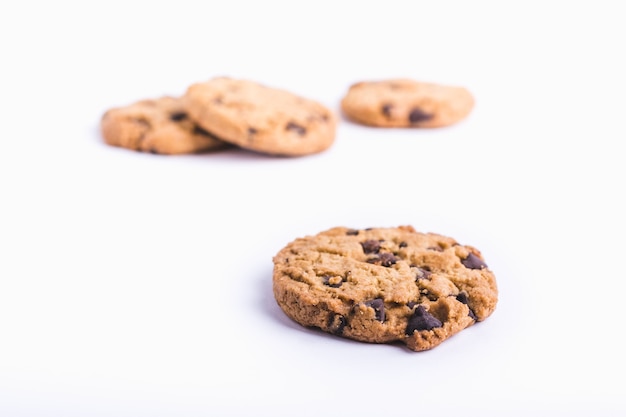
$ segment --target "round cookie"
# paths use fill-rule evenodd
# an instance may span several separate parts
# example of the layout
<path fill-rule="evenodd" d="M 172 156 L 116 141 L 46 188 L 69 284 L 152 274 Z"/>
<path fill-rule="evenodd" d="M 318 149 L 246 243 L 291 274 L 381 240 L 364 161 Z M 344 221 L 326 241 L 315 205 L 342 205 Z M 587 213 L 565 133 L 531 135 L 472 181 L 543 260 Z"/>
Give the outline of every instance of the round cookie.
<path fill-rule="evenodd" d="M 401 342 L 414 351 L 429 350 L 469 326 L 490 316 L 496 307 L 498 292 L 494 274 L 486 265 L 480 252 L 471 246 L 461 245 L 451 238 L 432 233 L 419 233 L 410 226 L 401 226 L 392 228 L 351 229 L 339 226 L 315 235 L 296 239 L 274 255 L 273 290 L 277 303 L 290 318 L 306 327 L 315 327 L 338 336 L 371 343 Z"/>
<path fill-rule="evenodd" d="M 179 98 L 166 96 L 157 99 L 143 100 L 124 107 L 114 108 L 104 113 L 101 119 L 101 131 L 105 142 L 111 145 L 130 149 L 158 154 L 184 154 L 215 150 L 231 146 L 204 130 L 191 120 Z"/>
<path fill-rule="evenodd" d="M 299 156 L 321 152 L 331 146 L 334 141 L 336 132 L 336 117 L 329 109 L 317 102 L 298 96 L 286 91 L 261 85 L 252 81 L 218 77 L 208 81 L 191 85 L 185 95 L 187 109 L 194 120 L 206 130 L 227 141 L 246 149 L 274 155 L 291 156 Z"/>
<path fill-rule="evenodd" d="M 346 116 L 356 122 L 370 126 L 385 127 L 415 127 L 428 128 L 448 126 L 458 122 L 466 117 L 474 107 L 474 98 L 468 90 L 462 87 L 440 85 L 432 83 L 419 82 L 408 79 L 395 79 L 391 80 L 362 82 L 352 85 L 347 92 L 341 102 L 341 108 Z"/>

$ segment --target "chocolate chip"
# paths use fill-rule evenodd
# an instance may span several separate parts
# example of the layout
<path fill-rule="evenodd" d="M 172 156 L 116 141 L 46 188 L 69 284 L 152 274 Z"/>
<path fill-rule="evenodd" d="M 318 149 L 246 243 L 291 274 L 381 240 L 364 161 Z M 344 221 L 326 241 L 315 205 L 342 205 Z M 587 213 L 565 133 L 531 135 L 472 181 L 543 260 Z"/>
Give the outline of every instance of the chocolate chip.
<path fill-rule="evenodd" d="M 154 154 L 159 154 L 159 151 L 158 153 L 157 149 L 154 148 L 150 148 L 149 153 Z"/>
<path fill-rule="evenodd" d="M 196 125 L 195 127 L 194 125 L 193 133 L 196 134 L 205 136 L 210 137 L 214 137 L 209 132 L 200 127 Z"/>
<path fill-rule="evenodd" d="M 294 131 L 296 133 L 300 136 L 304 136 L 306 133 L 306 128 L 293 122 L 289 122 L 286 126 L 286 130 L 290 131 Z"/>
<path fill-rule="evenodd" d="M 480 269 L 487 268 L 487 265 L 477 256 L 472 253 L 470 253 L 466 258 L 461 260 L 461 263 L 466 267 L 470 269 Z"/>
<path fill-rule="evenodd" d="M 389 253 L 383 253 L 379 255 L 379 256 L 381 260 L 381 265 L 387 267 L 388 267 L 396 263 L 397 259 L 393 254 Z"/>
<path fill-rule="evenodd" d="M 337 288 L 341 286 L 343 282 L 342 278 L 338 276 L 333 276 L 326 275 L 322 276 L 322 278 L 324 285 L 326 285 L 333 288 Z"/>
<path fill-rule="evenodd" d="M 467 295 L 465 292 L 461 292 L 457 295 L 456 296 L 456 300 L 464 304 L 468 304 L 468 300 Z"/>
<path fill-rule="evenodd" d="M 378 253 L 380 249 L 380 242 L 377 240 L 370 239 L 361 243 L 364 253 L 368 254 L 373 253 Z"/>
<path fill-rule="evenodd" d="M 406 304 L 410 309 L 414 309 L 412 308 L 419 304 L 417 301 L 411 301 Z"/>
<path fill-rule="evenodd" d="M 391 117 L 391 112 L 393 108 L 394 107 L 390 104 L 384 104 L 381 109 L 382 114 L 386 117 L 388 118 Z"/>
<path fill-rule="evenodd" d="M 177 121 L 176 122 L 184 120 L 188 117 L 186 113 L 184 112 L 177 112 L 170 115 L 170 119 L 173 121 Z"/>
<path fill-rule="evenodd" d="M 250 127 L 248 129 L 248 135 L 250 136 L 254 135 L 258 132 L 256 128 Z"/>
<path fill-rule="evenodd" d="M 416 280 L 423 279 L 430 279 L 430 277 L 432 274 L 431 272 L 423 268 L 417 267 L 416 278 Z"/>
<path fill-rule="evenodd" d="M 402 248 L 404 248 L 408 246 L 408 243 L 404 241 L 403 241 L 399 243 L 399 247 Z"/>
<path fill-rule="evenodd" d="M 389 267 L 397 262 L 397 258 L 391 253 L 385 253 L 387 252 L 383 253 L 380 253 L 378 256 L 368 259 L 367 262 L 373 264 L 381 265 L 385 267 Z"/>
<path fill-rule="evenodd" d="M 359 234 L 359 230 L 355 229 L 351 229 L 346 232 L 346 235 L 351 236 L 355 236 Z"/>
<path fill-rule="evenodd" d="M 471 308 L 469 308 L 467 295 L 465 292 L 461 292 L 456 296 L 456 300 L 468 306 L 469 313 L 468 314 L 473 320 L 477 320 L 477 318 Z"/>
<path fill-rule="evenodd" d="M 410 113 L 409 116 L 409 120 L 411 124 L 413 124 L 432 119 L 433 115 L 426 113 L 422 110 L 418 108 L 414 108 Z"/>
<path fill-rule="evenodd" d="M 341 335 L 346 325 L 346 320 L 344 316 L 331 312 L 329 316 L 328 323 L 328 327 L 330 332 L 337 335 Z"/>
<path fill-rule="evenodd" d="M 378 321 L 383 322 L 385 321 L 385 316 L 384 303 L 382 298 L 377 298 L 363 303 L 365 306 L 373 308 L 375 311 L 375 316 Z"/>
<path fill-rule="evenodd" d="M 418 305 L 413 314 L 408 320 L 408 324 L 406 330 L 406 334 L 410 336 L 416 331 L 429 330 L 443 326 L 442 322 L 440 321 L 427 311 L 423 305 Z"/>

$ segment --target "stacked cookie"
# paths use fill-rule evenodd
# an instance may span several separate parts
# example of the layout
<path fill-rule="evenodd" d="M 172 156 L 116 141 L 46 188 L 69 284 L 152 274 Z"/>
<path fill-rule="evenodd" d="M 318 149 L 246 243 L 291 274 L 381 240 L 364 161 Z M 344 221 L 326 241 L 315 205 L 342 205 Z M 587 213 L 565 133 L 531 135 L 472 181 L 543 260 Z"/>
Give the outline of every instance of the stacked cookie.
<path fill-rule="evenodd" d="M 262 153 L 285 156 L 301 156 L 320 152 L 331 146 L 335 139 L 336 127 L 336 117 L 328 108 L 313 100 L 298 96 L 287 91 L 269 87 L 250 81 L 221 77 L 191 85 L 181 98 L 165 97 L 154 100 L 143 100 L 128 106 L 109 110 L 103 116 L 101 122 L 102 135 L 106 143 L 135 150 L 163 154 L 193 153 L 217 150 L 230 146 L 235 146 Z"/>
<path fill-rule="evenodd" d="M 332 145 L 336 137 L 337 118 L 331 110 L 318 102 L 286 91 L 262 85 L 253 81 L 220 77 L 191 85 L 182 97 L 163 97 L 151 100 L 143 100 L 127 106 L 111 109 L 104 114 L 101 121 L 102 134 L 106 143 L 134 150 L 162 154 L 177 154 L 207 152 L 234 146 L 266 154 L 284 156 L 301 156 L 322 152 Z M 350 87 L 341 102 L 341 109 L 348 119 L 366 126 L 427 128 L 449 126 L 465 118 L 474 107 L 474 100 L 468 89 L 402 79 L 360 82 Z"/>

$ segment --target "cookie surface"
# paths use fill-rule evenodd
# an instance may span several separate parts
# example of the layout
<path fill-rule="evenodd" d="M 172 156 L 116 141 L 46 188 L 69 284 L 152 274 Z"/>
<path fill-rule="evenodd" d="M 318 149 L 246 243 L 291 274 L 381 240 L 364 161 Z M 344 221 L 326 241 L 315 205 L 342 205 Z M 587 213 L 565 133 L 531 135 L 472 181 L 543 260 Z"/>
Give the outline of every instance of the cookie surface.
<path fill-rule="evenodd" d="M 274 256 L 273 289 L 277 303 L 290 318 L 306 327 L 315 327 L 338 336 L 371 343 L 401 342 L 414 351 L 429 350 L 469 326 L 490 316 L 496 307 L 498 294 L 495 276 L 485 263 L 480 252 L 475 248 L 458 244 L 454 239 L 436 234 L 416 232 L 410 225 L 392 228 L 376 228 L 356 230 L 343 227 L 336 227 L 312 236 L 299 238 L 288 244 Z"/>
<path fill-rule="evenodd" d="M 327 108 L 319 103 L 282 90 L 261 85 L 252 81 L 218 77 L 205 82 L 193 84 L 187 90 L 185 96 L 187 108 L 191 116 L 206 130 L 225 140 L 243 148 L 272 155 L 299 156 L 321 152 L 331 146 L 335 139 L 336 127 L 336 116 Z"/>
<path fill-rule="evenodd" d="M 351 86 L 343 98 L 341 104 L 342 110 L 347 117 L 356 122 L 370 126 L 385 127 L 421 127 L 428 128 L 448 126 L 456 123 L 468 116 L 474 106 L 474 99 L 471 93 L 463 87 L 449 86 L 431 83 L 419 82 L 408 79 L 359 82 Z"/>
<path fill-rule="evenodd" d="M 180 154 L 195 153 L 220 149 L 230 146 L 204 130 L 190 119 L 180 99 L 166 96 L 157 99 L 143 100 L 127 106 L 110 109 L 102 115 L 100 126 L 103 138 L 109 145 L 122 147 L 133 150 L 161 154 Z"/>

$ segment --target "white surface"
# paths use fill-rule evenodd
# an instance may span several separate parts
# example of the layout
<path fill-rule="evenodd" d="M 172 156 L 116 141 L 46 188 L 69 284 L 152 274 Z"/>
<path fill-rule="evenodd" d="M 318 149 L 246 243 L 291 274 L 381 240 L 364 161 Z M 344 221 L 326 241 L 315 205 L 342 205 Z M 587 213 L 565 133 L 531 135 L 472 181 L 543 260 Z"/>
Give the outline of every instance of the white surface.
<path fill-rule="evenodd" d="M 33 2 L 0 6 L 0 115 L 0 416 L 240 416 L 401 415 L 524 416 L 539 411 L 551 416 L 624 415 L 624 299 L 626 291 L 624 198 L 625 84 L 624 44 L 626 30 L 618 2 L 399 2 L 343 2 L 167 2 Z M 292 239 L 338 225 L 364 227 L 402 224 L 448 235 L 480 249 L 497 277 L 502 297 L 493 316 L 426 353 L 413 353 L 401 347 L 358 343 L 306 330 L 289 321 L 275 304 L 271 290 L 272 256 Z M 98 132 L 99 117 L 107 108 L 165 94 L 181 94 L 189 84 L 219 75 L 248 78 L 316 99 L 335 109 L 349 85 L 360 80 L 403 76 L 469 87 L 478 105 L 464 123 L 440 130 L 389 130 L 364 128 L 342 119 L 335 145 L 323 154 L 295 159 L 270 158 L 235 150 L 211 155 L 170 157 L 136 153 L 103 145 Z"/>

